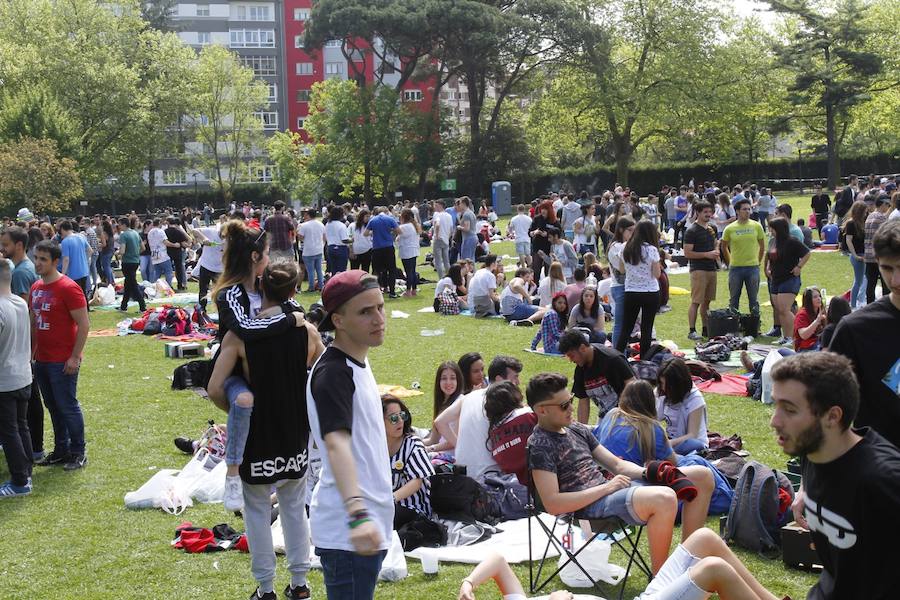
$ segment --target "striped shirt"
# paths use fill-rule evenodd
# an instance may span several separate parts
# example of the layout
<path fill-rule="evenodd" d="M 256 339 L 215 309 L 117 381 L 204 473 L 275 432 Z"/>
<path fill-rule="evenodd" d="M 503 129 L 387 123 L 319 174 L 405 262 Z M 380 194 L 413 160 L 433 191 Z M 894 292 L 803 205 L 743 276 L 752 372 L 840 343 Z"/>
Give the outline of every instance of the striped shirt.
<path fill-rule="evenodd" d="M 864 246 L 865 250 L 864 259 L 866 263 L 877 263 L 875 255 L 873 242 L 875 234 L 879 228 L 887 219 L 887 215 L 876 210 L 869 214 L 866 220 L 864 229 L 865 233 L 865 237 Z"/>
<path fill-rule="evenodd" d="M 415 479 L 422 479 L 422 485 L 418 491 L 398 503 L 399 505 L 417 512 L 427 517 L 431 517 L 432 511 L 430 501 L 430 478 L 435 472 L 421 439 L 412 435 L 407 435 L 397 453 L 391 456 L 390 461 L 393 491 L 395 492 L 409 482 Z"/>

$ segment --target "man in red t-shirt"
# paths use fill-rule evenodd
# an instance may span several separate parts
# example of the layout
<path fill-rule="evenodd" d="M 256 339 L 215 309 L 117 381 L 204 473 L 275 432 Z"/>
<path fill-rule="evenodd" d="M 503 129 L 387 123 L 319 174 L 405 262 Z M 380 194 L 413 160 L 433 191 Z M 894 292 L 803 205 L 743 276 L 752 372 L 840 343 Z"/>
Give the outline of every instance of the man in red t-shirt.
<path fill-rule="evenodd" d="M 78 373 L 90 324 L 84 295 L 80 287 L 68 277 L 59 273 L 57 267 L 61 254 L 60 246 L 46 239 L 35 246 L 35 269 L 41 279 L 33 284 L 30 294 L 35 379 L 38 383 L 53 424 L 55 444 L 54 450 L 37 464 L 42 465 L 64 464 L 64 468 L 69 471 L 82 468 L 86 463 L 83 414 L 76 396 Z"/>

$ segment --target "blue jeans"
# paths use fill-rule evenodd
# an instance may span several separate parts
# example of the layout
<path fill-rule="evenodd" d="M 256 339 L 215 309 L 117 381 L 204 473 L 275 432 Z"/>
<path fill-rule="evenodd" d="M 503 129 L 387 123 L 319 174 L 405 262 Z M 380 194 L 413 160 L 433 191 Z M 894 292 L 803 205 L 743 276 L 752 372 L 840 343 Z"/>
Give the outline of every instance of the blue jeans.
<path fill-rule="evenodd" d="M 63 372 L 65 363 L 34 362 L 34 376 L 39 386 L 52 421 L 55 444 L 54 451 L 60 454 L 85 454 L 84 421 L 82 411 L 76 396 L 78 373 L 68 375 Z"/>
<path fill-rule="evenodd" d="M 861 294 L 864 296 L 866 287 L 865 264 L 864 260 L 858 260 L 851 255 L 849 258 L 852 266 L 854 277 L 854 281 L 851 290 L 850 302 L 851 308 L 856 308 Z"/>
<path fill-rule="evenodd" d="M 609 289 L 614 302 L 612 342 L 614 347 L 622 331 L 624 318 L 624 297 L 625 299 L 624 285 L 614 285 Z"/>
<path fill-rule="evenodd" d="M 151 278 L 155 283 L 160 277 L 164 275 L 167 283 L 171 288 L 173 276 L 173 266 L 170 259 L 167 259 L 160 263 L 152 265 L 152 269 Z"/>
<path fill-rule="evenodd" d="M 407 290 L 416 290 L 417 288 L 418 276 L 416 270 L 416 265 L 417 257 L 414 257 L 406 259 L 401 259 L 401 262 L 404 268 L 406 279 Z"/>
<path fill-rule="evenodd" d="M 225 454 L 225 461 L 227 465 L 241 465 L 248 435 L 253 408 L 239 406 L 236 402 L 237 396 L 243 392 L 251 393 L 245 381 L 240 376 L 229 376 L 224 383 L 224 389 L 229 405 L 229 411 L 227 417 L 227 432 Z"/>
<path fill-rule="evenodd" d="M 152 266 L 151 259 L 150 255 L 140 255 L 140 270 L 141 276 L 143 281 L 152 281 Z"/>
<path fill-rule="evenodd" d="M 90 297 L 99 280 L 98 265 L 98 253 L 93 253 L 89 260 L 90 275 L 89 276 L 89 295 Z"/>
<path fill-rule="evenodd" d="M 373 600 L 378 576 L 383 561 L 386 555 L 386 550 L 370 556 L 364 556 L 344 550 L 326 549 L 316 548 L 315 553 L 320 558 L 328 600 Z"/>
<path fill-rule="evenodd" d="M 742 286 L 746 287 L 749 302 L 750 312 L 758 315 L 760 310 L 758 299 L 758 294 L 760 278 L 758 266 L 732 266 L 729 270 L 728 283 L 729 281 L 730 300 L 729 304 L 730 308 L 736 311 L 738 310 Z"/>
<path fill-rule="evenodd" d="M 682 456 L 703 450 L 705 447 L 701 441 L 697 439 L 688 439 L 673 447 L 675 453 Z"/>
<path fill-rule="evenodd" d="M 308 291 L 312 291 L 318 287 L 320 290 L 324 285 L 324 279 L 322 267 L 323 258 L 323 254 L 320 254 L 312 256 L 303 256 L 303 261 L 308 275 L 309 289 Z M 313 278 L 314 274 L 316 279 L 316 284 L 313 283 Z"/>
<path fill-rule="evenodd" d="M 632 480 L 630 486 L 603 497 L 581 509 L 575 513 L 578 518 L 606 518 L 615 516 L 630 524 L 637 525 L 647 524 L 638 515 L 634 507 L 633 498 L 635 490 L 647 484 L 642 480 Z"/>
<path fill-rule="evenodd" d="M 475 248 L 477 240 L 477 236 L 474 235 L 470 236 L 463 236 L 459 252 L 459 259 L 469 259 L 474 261 L 475 257 Z"/>
<path fill-rule="evenodd" d="M 345 245 L 330 245 L 327 247 L 328 255 L 328 270 L 332 275 L 341 272 L 346 271 L 349 258 L 349 247 Z"/>
<path fill-rule="evenodd" d="M 99 268 L 101 276 L 109 284 L 115 285 L 115 279 L 111 264 L 113 252 L 109 252 L 107 253 L 100 253 L 99 258 Z"/>

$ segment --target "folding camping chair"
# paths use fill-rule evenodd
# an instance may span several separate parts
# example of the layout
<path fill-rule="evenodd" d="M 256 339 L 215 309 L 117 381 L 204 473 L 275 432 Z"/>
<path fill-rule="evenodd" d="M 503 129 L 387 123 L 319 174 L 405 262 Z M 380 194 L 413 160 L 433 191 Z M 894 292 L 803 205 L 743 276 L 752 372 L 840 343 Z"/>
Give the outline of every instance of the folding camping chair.
<path fill-rule="evenodd" d="M 569 530 L 569 539 L 572 540 L 571 531 L 573 521 L 579 518 L 577 512 L 554 516 L 553 524 L 549 527 L 539 516 L 545 511 L 535 488 L 529 467 L 528 500 L 526 507 L 528 515 L 529 571 L 529 589 L 531 594 L 535 594 L 542 589 L 568 565 L 573 562 L 600 593 L 607 594 L 606 586 L 612 589 L 617 585 L 621 587 L 617 599 L 622 600 L 628 578 L 634 566 L 648 576 L 648 583 L 652 578 L 652 572 L 646 560 L 641 554 L 638 546 L 644 527 L 638 526 L 634 528 L 617 517 L 611 517 L 600 519 L 589 519 L 592 536 L 575 552 L 555 537 L 557 527 L 562 521 Z M 602 535 L 626 555 L 627 559 L 624 576 L 617 584 L 608 584 L 595 580 L 578 560 L 578 555 L 592 542 Z M 548 539 L 536 569 L 534 562 L 532 526 L 533 517 Z M 551 574 L 541 581 L 542 572 L 549 557 L 547 555 L 552 544 L 560 554 L 566 554 L 566 559 Z"/>

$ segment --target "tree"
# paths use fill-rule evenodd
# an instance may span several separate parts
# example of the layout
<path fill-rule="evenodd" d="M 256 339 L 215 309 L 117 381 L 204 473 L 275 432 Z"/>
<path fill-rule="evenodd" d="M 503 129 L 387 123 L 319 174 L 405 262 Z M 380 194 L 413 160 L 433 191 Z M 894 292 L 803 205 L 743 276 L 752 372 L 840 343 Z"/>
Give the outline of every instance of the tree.
<path fill-rule="evenodd" d="M 178 0 L 146 0 L 140 4 L 141 18 L 146 22 L 148 27 L 159 31 L 166 32 L 174 31 L 172 17 L 175 16 L 178 6 Z"/>
<path fill-rule="evenodd" d="M 197 164 L 212 173 L 214 183 L 224 201 L 229 201 L 235 185 L 250 176 L 253 166 L 258 163 L 264 144 L 263 127 L 259 112 L 267 105 L 268 90 L 264 83 L 255 79 L 252 69 L 242 67 L 234 55 L 222 46 L 206 46 L 200 53 L 194 78 L 196 105 L 193 120 L 196 130 L 197 141 L 202 143 L 203 149 L 195 155 Z"/>
<path fill-rule="evenodd" d="M 0 213 L 8 214 L 23 206 L 35 212 L 57 212 L 70 210 L 73 202 L 82 195 L 83 191 L 74 160 L 59 156 L 55 142 L 49 139 L 38 140 L 30 138 L 24 138 L 0 146 Z"/>
<path fill-rule="evenodd" d="M 289 131 L 275 133 L 268 141 L 267 145 L 269 158 L 276 168 L 273 182 L 276 187 L 293 197 L 301 188 L 303 181 L 303 175 L 305 170 L 303 149 L 305 145 L 300 133 Z"/>
<path fill-rule="evenodd" d="M 838 184 L 840 176 L 840 147 L 848 126 L 850 109 L 870 99 L 872 91 L 878 88 L 878 79 L 883 70 L 883 61 L 879 55 L 864 48 L 867 38 L 875 33 L 865 24 L 863 7 L 854 0 L 842 0 L 828 13 L 815 11 L 807 0 L 767 0 L 775 11 L 796 17 L 796 29 L 788 42 L 775 48 L 781 63 L 793 73 L 793 81 L 788 88 L 788 99 L 796 108 L 795 117 L 801 119 L 808 128 L 825 136 L 828 170 L 828 185 L 833 188 Z M 884 87 L 897 85 L 896 79 Z"/>
<path fill-rule="evenodd" d="M 17 141 L 25 138 L 53 140 L 61 157 L 77 158 L 79 150 L 75 123 L 49 91 L 39 86 L 11 94 L 0 100 L 0 141 L 4 142 Z"/>

